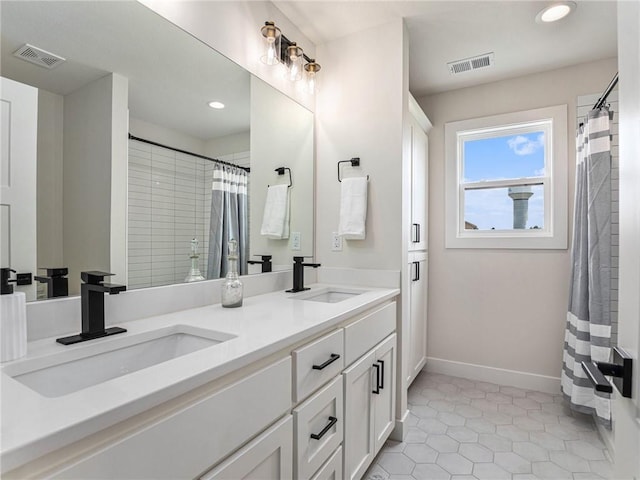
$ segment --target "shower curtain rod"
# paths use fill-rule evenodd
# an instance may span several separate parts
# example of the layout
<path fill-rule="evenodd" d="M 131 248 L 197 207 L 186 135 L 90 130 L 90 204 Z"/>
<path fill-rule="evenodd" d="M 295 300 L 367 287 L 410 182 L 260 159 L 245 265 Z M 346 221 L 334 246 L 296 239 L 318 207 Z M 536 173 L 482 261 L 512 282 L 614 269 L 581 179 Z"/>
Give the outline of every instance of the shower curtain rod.
<path fill-rule="evenodd" d="M 217 159 L 179 149 L 152 141 L 137 137 L 129 133 L 128 136 L 129 139 L 138 141 L 152 145 L 164 148 L 181 153 L 193 156 L 210 161 L 217 163 L 242 169 L 249 173 L 251 168 L 247 167 L 244 167 Z"/>
<path fill-rule="evenodd" d="M 617 72 L 614 77 L 609 84 L 602 95 L 598 100 L 594 106 L 593 109 L 598 109 L 602 107 L 606 101 L 606 99 L 618 82 L 618 72 Z"/>

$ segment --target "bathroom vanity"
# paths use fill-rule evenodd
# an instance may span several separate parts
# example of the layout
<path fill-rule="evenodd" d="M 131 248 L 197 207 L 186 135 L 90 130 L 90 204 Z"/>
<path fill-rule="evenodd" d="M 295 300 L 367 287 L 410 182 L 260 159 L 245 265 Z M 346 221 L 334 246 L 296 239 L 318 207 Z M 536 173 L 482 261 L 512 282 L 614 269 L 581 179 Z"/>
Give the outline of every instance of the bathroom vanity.
<path fill-rule="evenodd" d="M 30 343 L 28 356 L 2 366 L 2 474 L 4 478 L 241 478 L 257 475 L 262 478 L 360 478 L 395 426 L 396 351 L 396 289 L 314 286 L 307 292 L 292 294 L 281 291 L 246 298 L 242 309 L 224 309 L 218 304 L 126 322 L 127 333 L 77 346 L 62 346 L 47 338 Z"/>

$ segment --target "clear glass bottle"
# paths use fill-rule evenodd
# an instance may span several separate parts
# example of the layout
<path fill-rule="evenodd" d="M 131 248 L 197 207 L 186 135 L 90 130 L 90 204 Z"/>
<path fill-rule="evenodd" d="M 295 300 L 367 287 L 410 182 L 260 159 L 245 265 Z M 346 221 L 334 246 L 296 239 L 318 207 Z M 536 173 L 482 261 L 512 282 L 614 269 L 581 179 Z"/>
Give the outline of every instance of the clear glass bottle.
<path fill-rule="evenodd" d="M 197 239 L 193 238 L 191 242 L 191 253 L 190 257 L 191 261 L 191 267 L 189 272 L 185 279 L 186 284 L 187 283 L 205 280 L 204 276 L 202 275 L 198 265 L 199 259 L 199 255 L 197 251 L 199 243 Z"/>
<path fill-rule="evenodd" d="M 243 286 L 238 274 L 238 250 L 237 241 L 231 239 L 228 243 L 228 273 L 226 274 L 225 281 L 222 286 L 221 299 L 222 306 L 229 308 L 238 307 L 242 306 L 243 296 Z"/>

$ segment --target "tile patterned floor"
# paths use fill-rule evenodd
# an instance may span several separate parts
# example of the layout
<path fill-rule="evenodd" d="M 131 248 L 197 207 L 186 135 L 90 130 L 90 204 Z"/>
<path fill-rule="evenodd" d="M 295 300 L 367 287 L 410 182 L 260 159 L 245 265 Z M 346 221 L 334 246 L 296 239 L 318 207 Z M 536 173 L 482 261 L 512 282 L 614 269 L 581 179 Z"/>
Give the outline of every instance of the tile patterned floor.
<path fill-rule="evenodd" d="M 571 412 L 561 396 L 422 372 L 410 387 L 408 397 L 410 413 L 408 433 L 403 442 L 387 442 L 364 477 L 367 480 L 497 480 L 562 479 L 581 480 L 611 478 L 612 469 L 608 453 L 598 434 L 592 418 Z"/>

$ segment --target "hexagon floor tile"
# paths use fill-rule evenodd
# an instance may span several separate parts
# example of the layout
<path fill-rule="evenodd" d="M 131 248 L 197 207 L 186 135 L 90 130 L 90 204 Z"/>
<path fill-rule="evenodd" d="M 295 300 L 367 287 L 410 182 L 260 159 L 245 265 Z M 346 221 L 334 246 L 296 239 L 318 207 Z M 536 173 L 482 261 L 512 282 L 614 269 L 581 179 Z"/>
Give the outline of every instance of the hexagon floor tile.
<path fill-rule="evenodd" d="M 496 479 L 519 480 L 554 478 L 564 478 L 576 480 L 599 480 L 612 478 L 612 469 L 608 453 L 591 418 L 571 411 L 562 396 L 436 374 L 422 372 L 415 380 L 408 393 L 411 424 L 404 442 L 388 441 L 364 476 L 364 480 L 469 480 Z"/>

